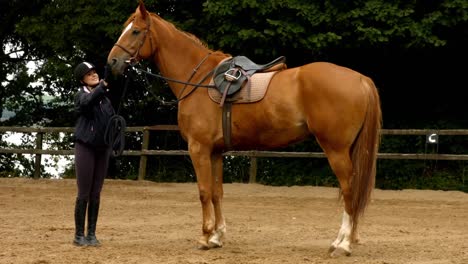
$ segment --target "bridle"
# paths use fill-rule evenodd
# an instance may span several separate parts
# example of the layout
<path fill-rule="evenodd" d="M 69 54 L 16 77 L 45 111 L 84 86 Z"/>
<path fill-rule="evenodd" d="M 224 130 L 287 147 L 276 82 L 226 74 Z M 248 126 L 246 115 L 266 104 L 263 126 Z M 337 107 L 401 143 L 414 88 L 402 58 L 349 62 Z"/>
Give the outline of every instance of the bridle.
<path fill-rule="evenodd" d="M 151 24 L 149 20 L 149 15 L 146 20 L 146 24 L 147 24 L 146 28 L 143 32 L 143 38 L 142 38 L 136 51 L 133 54 L 130 50 L 116 42 L 116 43 L 113 45 L 118 47 L 128 54 L 131 56 L 127 62 L 127 63 L 132 64 L 138 62 L 139 56 L 140 51 L 144 44 L 148 35 L 148 31 L 150 30 L 150 26 Z M 150 46 L 152 53 L 153 51 L 151 37 L 151 35 L 149 35 Z"/>
<path fill-rule="evenodd" d="M 177 100 L 169 103 L 163 101 L 158 99 L 158 97 L 151 90 L 147 88 L 155 97 L 159 101 L 165 105 L 171 105 L 176 104 L 186 98 L 195 91 L 198 87 L 209 88 L 216 88 L 216 86 L 211 84 L 206 85 L 202 84 L 204 82 L 211 76 L 213 75 L 215 69 L 213 69 L 204 75 L 202 79 L 197 83 L 192 83 L 190 82 L 195 75 L 198 71 L 201 66 L 208 58 L 212 53 L 210 52 L 206 54 L 206 55 L 193 70 L 192 73 L 186 82 L 166 77 L 159 74 L 152 73 L 142 69 L 137 68 L 135 64 L 129 64 L 129 69 L 134 70 L 132 71 L 143 73 L 146 75 L 156 77 L 164 80 L 170 82 L 178 83 L 184 85 L 180 92 L 178 96 L 176 95 Z M 195 87 L 185 94 L 184 92 L 188 86 Z"/>
<path fill-rule="evenodd" d="M 119 104 L 116 114 L 111 117 L 106 128 L 104 137 L 106 143 L 112 147 L 112 151 L 111 153 L 113 157 L 117 157 L 121 155 L 124 149 L 125 143 L 125 139 L 126 121 L 122 116 L 118 115 L 120 111 L 122 100 Z M 142 38 L 136 51 L 133 53 L 125 47 L 117 43 L 113 45 L 118 47 L 131 56 L 127 62 L 130 65 L 134 65 L 138 60 L 140 51 L 146 40 L 150 26 L 149 16 L 146 21 L 147 26 L 143 33 L 143 38 Z M 122 98 L 124 97 L 128 86 L 129 80 L 127 77 L 124 90 L 122 94 Z M 151 50 L 153 53 L 151 35 L 149 41 L 150 41 Z"/>
<path fill-rule="evenodd" d="M 214 69 L 209 72 L 203 77 L 199 83 L 192 83 L 190 82 L 197 72 L 201 66 L 208 58 L 211 54 L 211 51 L 206 55 L 194 69 L 192 73 L 186 82 L 181 81 L 162 76 L 162 75 L 151 73 L 147 71 L 135 67 L 139 60 L 139 56 L 140 50 L 144 44 L 148 35 L 148 31 L 150 30 L 150 17 L 148 16 L 146 20 L 147 26 L 143 33 L 143 38 L 142 38 L 136 51 L 132 53 L 129 49 L 117 43 L 113 45 L 118 47 L 131 56 L 126 62 L 130 66 L 127 68 L 132 70 L 163 79 L 167 81 L 184 84 L 179 96 L 176 96 L 177 100 L 168 104 L 175 104 L 176 103 L 186 98 L 191 94 L 199 87 L 212 88 L 216 87 L 213 85 L 203 85 L 202 83 L 214 73 Z M 194 88 L 184 95 L 184 92 L 187 86 L 193 86 Z M 154 53 L 152 45 L 151 34 L 149 34 L 150 47 L 153 54 Z M 125 86 L 125 90 L 128 84 L 128 78 Z"/>

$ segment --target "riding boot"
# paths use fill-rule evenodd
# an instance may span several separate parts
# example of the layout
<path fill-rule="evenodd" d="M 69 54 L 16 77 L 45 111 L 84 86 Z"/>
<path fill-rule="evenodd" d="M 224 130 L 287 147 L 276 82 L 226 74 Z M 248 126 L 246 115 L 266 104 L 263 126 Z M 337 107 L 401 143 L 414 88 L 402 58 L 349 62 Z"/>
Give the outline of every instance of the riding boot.
<path fill-rule="evenodd" d="M 98 217 L 99 207 L 100 201 L 98 200 L 91 200 L 89 201 L 88 210 L 88 226 L 86 240 L 88 245 L 91 246 L 98 246 L 101 244 L 100 243 L 97 239 L 95 233 L 96 229 L 96 225 Z"/>
<path fill-rule="evenodd" d="M 87 245 L 87 241 L 85 239 L 84 233 L 85 221 L 87 202 L 86 200 L 77 198 L 76 200 L 74 216 L 75 220 L 75 236 L 73 242 L 74 245 L 79 246 L 83 246 Z"/>

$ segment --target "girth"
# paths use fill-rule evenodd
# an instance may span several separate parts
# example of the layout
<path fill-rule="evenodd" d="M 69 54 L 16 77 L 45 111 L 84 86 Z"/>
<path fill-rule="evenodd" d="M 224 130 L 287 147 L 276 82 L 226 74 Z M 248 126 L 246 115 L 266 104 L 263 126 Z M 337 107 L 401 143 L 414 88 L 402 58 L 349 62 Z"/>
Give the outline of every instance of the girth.
<path fill-rule="evenodd" d="M 276 71 L 286 69 L 285 61 L 286 57 L 282 56 L 266 64 L 257 64 L 244 56 L 238 56 L 226 60 L 220 63 L 215 70 L 214 73 L 213 81 L 216 87 L 222 95 L 222 98 L 219 106 L 222 107 L 222 125 L 225 151 L 229 151 L 232 146 L 231 138 L 232 108 L 232 102 L 226 101 L 226 97 L 238 92 L 245 84 L 247 89 L 250 89 L 250 79 L 253 74 L 260 72 Z"/>

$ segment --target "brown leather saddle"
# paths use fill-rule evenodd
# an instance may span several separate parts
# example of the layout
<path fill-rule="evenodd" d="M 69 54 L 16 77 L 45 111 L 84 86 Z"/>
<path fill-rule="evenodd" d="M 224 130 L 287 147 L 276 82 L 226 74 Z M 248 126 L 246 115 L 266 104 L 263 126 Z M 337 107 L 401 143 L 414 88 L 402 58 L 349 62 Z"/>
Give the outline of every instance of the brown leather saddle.
<path fill-rule="evenodd" d="M 213 76 L 213 81 L 217 89 L 222 95 L 220 102 L 220 107 L 222 107 L 222 124 L 224 143 L 224 150 L 227 151 L 231 149 L 231 128 L 232 116 L 231 112 L 232 102 L 226 102 L 226 97 L 234 94 L 240 90 L 244 85 L 248 89 L 250 89 L 250 78 L 256 73 L 260 73 L 274 71 L 279 71 L 287 68 L 285 62 L 286 58 L 283 56 L 279 57 L 272 61 L 266 64 L 258 64 L 252 61 L 248 58 L 244 56 L 237 56 L 235 57 L 229 58 L 223 61 L 215 68 Z"/>
<path fill-rule="evenodd" d="M 283 56 L 279 57 L 272 61 L 266 64 L 258 64 L 252 61 L 248 58 L 244 56 L 236 56 L 220 63 L 214 70 L 213 81 L 216 87 L 222 95 L 220 106 L 222 106 L 227 96 L 230 96 L 237 92 L 245 85 L 250 86 L 250 79 L 254 73 L 276 71 L 286 68 L 285 62 L 286 58 Z"/>

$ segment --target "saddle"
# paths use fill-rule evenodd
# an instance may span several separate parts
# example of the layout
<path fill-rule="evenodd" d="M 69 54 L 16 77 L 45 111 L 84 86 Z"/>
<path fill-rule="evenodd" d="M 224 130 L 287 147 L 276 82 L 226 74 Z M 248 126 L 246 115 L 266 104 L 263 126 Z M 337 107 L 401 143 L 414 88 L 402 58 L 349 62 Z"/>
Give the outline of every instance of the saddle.
<path fill-rule="evenodd" d="M 234 94 L 240 90 L 244 86 L 250 96 L 251 77 L 256 73 L 276 72 L 287 68 L 284 56 L 279 57 L 269 63 L 261 65 L 254 62 L 244 56 L 236 56 L 221 61 L 214 71 L 212 80 L 218 90 L 222 95 L 220 102 L 220 107 L 222 107 L 222 125 L 224 144 L 224 150 L 227 151 L 231 149 L 231 133 L 232 113 L 231 109 L 233 101 L 228 101 L 225 105 L 226 97 Z M 269 80 L 274 73 L 267 79 Z"/>
<path fill-rule="evenodd" d="M 217 89 L 223 95 L 219 106 L 223 106 L 226 97 L 238 92 L 246 84 L 248 90 L 250 86 L 250 79 L 254 73 L 277 71 L 287 68 L 285 62 L 286 58 L 283 56 L 277 58 L 269 63 L 261 65 L 254 62 L 244 56 L 236 56 L 223 61 L 215 68 L 213 76 L 213 81 Z"/>

